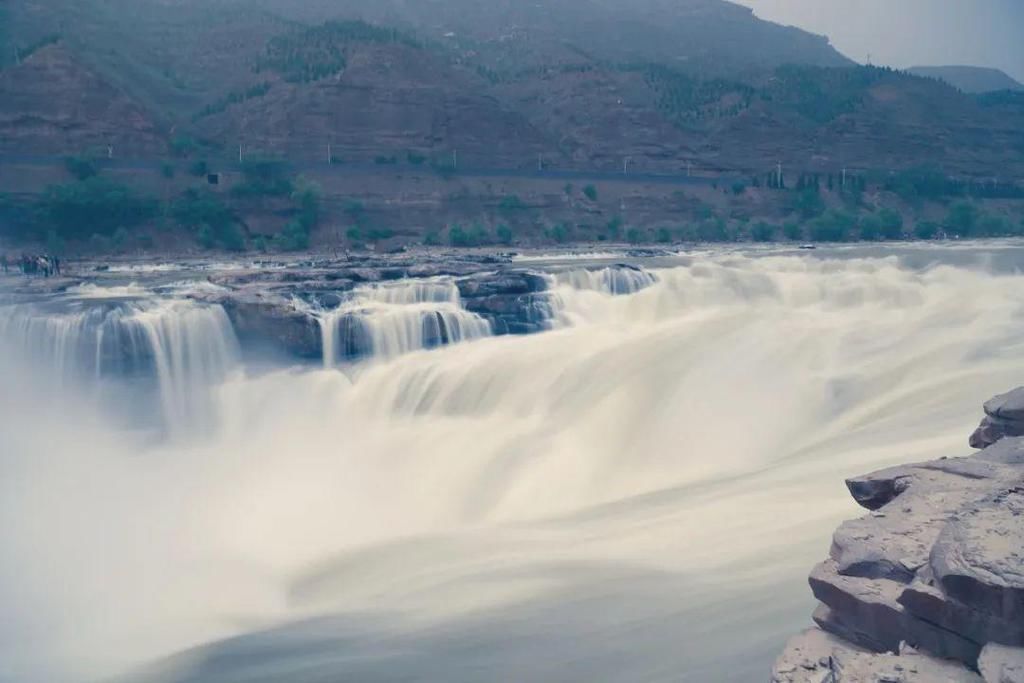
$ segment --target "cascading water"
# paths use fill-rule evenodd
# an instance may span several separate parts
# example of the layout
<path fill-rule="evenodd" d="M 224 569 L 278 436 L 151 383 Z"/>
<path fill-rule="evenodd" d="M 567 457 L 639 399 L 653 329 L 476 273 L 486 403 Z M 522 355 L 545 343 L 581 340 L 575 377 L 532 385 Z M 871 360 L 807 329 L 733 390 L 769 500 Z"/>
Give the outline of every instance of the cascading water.
<path fill-rule="evenodd" d="M 378 360 L 387 360 L 411 352 L 491 336 L 492 330 L 487 320 L 462 308 L 458 287 L 453 282 L 434 280 L 392 283 L 358 288 L 337 308 L 319 313 L 318 317 L 321 328 L 325 367 L 332 367 L 342 358 L 371 357 Z"/>
<path fill-rule="evenodd" d="M 653 273 L 641 268 L 629 266 L 617 266 L 592 270 L 586 269 L 577 269 L 556 273 L 552 279 L 556 285 L 565 285 L 578 290 L 594 291 L 612 295 L 627 295 L 636 293 L 653 285 L 657 282 L 657 278 Z"/>
<path fill-rule="evenodd" d="M 155 380 L 160 399 L 162 425 L 172 433 L 184 433 L 201 428 L 199 423 L 210 424 L 210 387 L 223 381 L 238 361 L 237 343 L 228 318 L 221 307 L 174 299 L 139 298 L 128 300 L 108 299 L 90 289 L 86 296 L 68 302 L 59 310 L 31 305 L 14 306 L 0 312 L 0 341 L 21 361 L 40 369 L 36 381 L 61 390 L 89 380 L 106 381 L 129 377 L 150 377 Z"/>
<path fill-rule="evenodd" d="M 913 269 L 895 258 L 709 256 L 650 271 L 655 281 L 629 294 L 556 281 L 563 318 L 553 333 L 487 339 L 367 364 L 357 374 L 298 369 L 229 377 L 212 397 L 217 429 L 199 441 L 147 441 L 96 418 L 87 400 L 58 415 L 9 354 L 0 355 L 6 392 L 0 393 L 0 576 L 0 681 L 68 683 L 129 671 L 132 683 L 217 683 L 411 680 L 710 681 L 736 683 L 762 679 L 785 638 L 807 625 L 806 576 L 836 523 L 857 513 L 842 487 L 842 477 L 908 461 L 963 455 L 978 403 L 1024 377 L 1024 249 L 1011 267 L 996 271 L 982 259 Z M 373 306 L 372 296 L 404 298 L 381 306 L 451 306 L 448 295 L 362 291 L 359 311 Z M 922 249 L 919 262 L 943 261 L 946 252 Z M 150 669 L 137 665 L 197 646 Z"/>

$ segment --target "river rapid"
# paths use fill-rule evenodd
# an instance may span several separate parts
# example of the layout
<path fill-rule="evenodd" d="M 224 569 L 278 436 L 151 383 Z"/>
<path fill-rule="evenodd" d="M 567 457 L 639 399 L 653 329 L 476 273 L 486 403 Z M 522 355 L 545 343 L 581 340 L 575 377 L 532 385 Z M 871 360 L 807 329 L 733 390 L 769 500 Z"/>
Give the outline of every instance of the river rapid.
<path fill-rule="evenodd" d="M 696 252 L 640 258 L 619 253 L 525 257 L 514 263 L 546 278 L 544 332 L 499 337 L 488 320 L 467 311 L 449 278 L 360 285 L 332 308 L 304 301 L 322 325 L 324 359 L 313 364 L 249 354 L 222 308 L 197 298 L 209 268 L 129 265 L 57 293 L 27 295 L 8 277 L 0 305 L 0 679 L 5 683 L 66 683 L 100 680 L 205 683 L 352 681 L 763 681 L 785 639 L 807 625 L 813 605 L 804 580 L 840 520 L 857 515 L 842 478 L 893 464 L 964 454 L 979 401 L 1021 382 L 1024 368 L 1024 248 L 1016 243 Z M 373 350 L 357 360 L 338 359 L 338 319 L 357 314 Z"/>

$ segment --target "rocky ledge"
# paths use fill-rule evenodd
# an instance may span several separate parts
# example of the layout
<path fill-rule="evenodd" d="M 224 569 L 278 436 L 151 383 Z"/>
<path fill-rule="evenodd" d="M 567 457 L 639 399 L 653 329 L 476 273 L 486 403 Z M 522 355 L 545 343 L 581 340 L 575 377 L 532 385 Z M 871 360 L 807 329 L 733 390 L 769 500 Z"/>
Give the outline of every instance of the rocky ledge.
<path fill-rule="evenodd" d="M 984 420 L 969 442 L 981 451 L 969 457 L 946 459 L 892 468 L 846 481 L 851 494 L 871 514 L 842 524 L 834 534 L 829 558 L 813 569 L 809 586 L 820 603 L 813 616 L 817 626 L 793 638 L 775 664 L 772 683 L 914 683 L 921 682 L 1024 683 L 1024 435 L 1024 387 L 986 402 Z"/>

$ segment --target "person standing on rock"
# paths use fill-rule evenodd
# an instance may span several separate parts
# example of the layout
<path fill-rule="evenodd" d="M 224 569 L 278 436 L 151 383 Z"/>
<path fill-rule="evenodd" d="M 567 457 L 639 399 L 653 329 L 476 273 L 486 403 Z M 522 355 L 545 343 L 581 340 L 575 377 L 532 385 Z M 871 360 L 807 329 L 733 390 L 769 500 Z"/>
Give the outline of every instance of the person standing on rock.
<path fill-rule="evenodd" d="M 2 267 L 3 272 L 5 275 L 9 273 L 9 263 L 7 255 L 3 254 L 4 255 L 0 255 L 0 267 Z"/>

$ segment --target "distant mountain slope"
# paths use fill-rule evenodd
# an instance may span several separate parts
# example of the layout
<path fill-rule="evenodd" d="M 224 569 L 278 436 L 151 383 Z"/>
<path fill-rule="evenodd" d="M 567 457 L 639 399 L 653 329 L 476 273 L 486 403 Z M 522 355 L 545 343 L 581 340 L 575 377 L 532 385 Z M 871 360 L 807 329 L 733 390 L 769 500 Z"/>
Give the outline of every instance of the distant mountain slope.
<path fill-rule="evenodd" d="M 238 148 L 282 154 L 297 161 L 323 161 L 329 144 L 337 160 L 448 165 L 458 157 L 460 166 L 682 173 L 719 170 L 764 175 L 781 163 L 792 172 L 836 173 L 843 168 L 888 171 L 924 165 L 981 177 L 1024 174 L 1024 100 L 1009 90 L 981 96 L 963 94 L 946 83 L 884 69 L 851 65 L 821 38 L 757 20 L 749 10 L 720 0 L 377 0 L 36 0 L 3 6 L 11 23 L 0 38 L 15 42 L 18 64 L 0 65 L 0 149 L 30 153 L 69 153 L 114 143 L 125 157 L 161 154 L 170 138 L 175 149 L 205 156 L 233 155 Z M 811 63 L 785 64 L 791 58 L 807 59 Z M 375 23 L 345 19 L 355 14 Z"/>
<path fill-rule="evenodd" d="M 269 90 L 196 120 L 195 127 L 200 137 L 225 145 L 246 144 L 256 149 L 301 158 L 325 159 L 328 144 L 332 144 L 339 160 L 375 160 L 388 163 L 453 163 L 455 153 L 469 163 L 501 167 L 517 165 L 555 146 L 519 114 L 502 107 L 500 102 L 486 93 L 486 83 L 473 71 L 456 66 L 414 43 L 377 41 L 367 36 L 317 44 L 314 35 L 324 36 L 322 30 L 302 32 L 272 51 L 259 75 L 268 79 Z M 293 60 L 298 53 L 303 55 L 301 63 Z M 346 29 L 341 25 L 336 25 L 336 33 Z"/>
<path fill-rule="evenodd" d="M 999 69 L 970 66 L 919 66 L 908 69 L 909 73 L 920 76 L 942 80 L 966 93 L 977 94 L 1004 90 L 1017 90 L 1024 91 L 1024 84 L 1020 83 Z"/>
<path fill-rule="evenodd" d="M 662 61 L 711 73 L 753 68 L 770 68 L 786 63 L 834 66 L 850 65 L 850 61 L 832 48 L 826 38 L 758 19 L 750 9 L 722 0 L 472 0 L 255 0 L 259 5 L 287 17 L 309 21 L 352 18 L 400 26 L 430 40 L 444 42 L 474 53 L 495 68 L 517 68 L 536 64 L 576 61 L 580 52 L 595 58 L 617 61 Z M 229 4 L 240 0 L 219 0 Z"/>
<path fill-rule="evenodd" d="M 58 42 L 42 47 L 16 65 L 0 71 L 0 151 L 12 151 L 57 154 L 72 154 L 87 150 L 106 150 L 108 146 L 131 149 L 137 153 L 162 154 L 166 149 L 164 133 L 147 110 L 93 71 L 85 67 Z"/>

